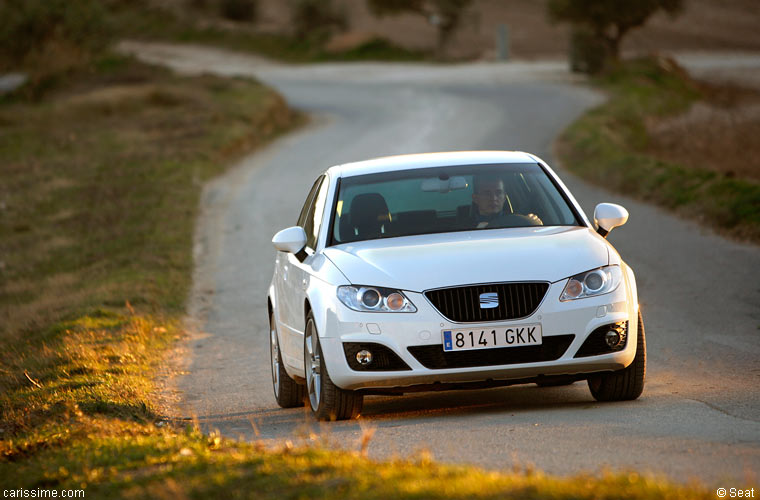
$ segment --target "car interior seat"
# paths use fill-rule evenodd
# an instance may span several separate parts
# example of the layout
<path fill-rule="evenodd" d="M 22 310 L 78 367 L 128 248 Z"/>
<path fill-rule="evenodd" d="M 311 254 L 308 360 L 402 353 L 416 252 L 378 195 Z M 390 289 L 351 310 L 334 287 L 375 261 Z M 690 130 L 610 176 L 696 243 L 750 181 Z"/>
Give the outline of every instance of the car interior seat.
<path fill-rule="evenodd" d="M 388 232 L 388 226 L 391 221 L 391 216 L 384 197 L 378 193 L 363 193 L 354 197 L 351 203 L 349 212 L 350 220 L 349 233 L 344 241 L 371 239 L 380 237 Z"/>

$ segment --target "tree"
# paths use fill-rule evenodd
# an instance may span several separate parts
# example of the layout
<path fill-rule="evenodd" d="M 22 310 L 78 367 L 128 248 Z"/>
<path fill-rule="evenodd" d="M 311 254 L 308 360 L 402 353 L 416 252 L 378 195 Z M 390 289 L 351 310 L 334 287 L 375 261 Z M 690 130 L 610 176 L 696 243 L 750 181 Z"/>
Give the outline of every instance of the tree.
<path fill-rule="evenodd" d="M 438 33 L 436 47 L 436 53 L 442 55 L 451 37 L 460 25 L 465 11 L 473 0 L 368 0 L 369 7 L 375 15 L 381 16 L 386 15 L 396 15 L 408 12 L 418 14 L 423 16 L 436 26 Z"/>
<path fill-rule="evenodd" d="M 633 29 L 643 26 L 652 15 L 661 10 L 673 16 L 677 15 L 682 9 L 684 0 L 549 0 L 547 6 L 550 19 L 556 22 L 568 22 L 572 24 L 575 32 L 587 32 L 603 46 L 606 52 L 605 59 L 619 60 L 621 41 L 626 34 Z"/>

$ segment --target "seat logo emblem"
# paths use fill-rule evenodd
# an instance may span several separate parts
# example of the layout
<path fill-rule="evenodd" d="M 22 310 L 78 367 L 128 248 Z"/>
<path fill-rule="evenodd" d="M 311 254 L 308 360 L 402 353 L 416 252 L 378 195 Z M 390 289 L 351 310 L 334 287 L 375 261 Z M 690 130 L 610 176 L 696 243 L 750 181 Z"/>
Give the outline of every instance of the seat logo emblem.
<path fill-rule="evenodd" d="M 495 308 L 499 306 L 499 299 L 497 293 L 493 292 L 494 293 L 484 293 L 480 294 L 479 298 L 480 304 L 480 308 L 483 309 Z"/>

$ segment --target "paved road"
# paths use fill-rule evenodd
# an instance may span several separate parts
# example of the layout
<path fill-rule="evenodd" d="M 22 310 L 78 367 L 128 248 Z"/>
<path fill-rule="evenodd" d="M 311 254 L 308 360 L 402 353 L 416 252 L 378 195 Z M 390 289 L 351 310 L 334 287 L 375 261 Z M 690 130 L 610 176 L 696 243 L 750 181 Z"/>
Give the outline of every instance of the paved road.
<path fill-rule="evenodd" d="M 529 462 L 550 473 L 563 474 L 597 470 L 604 465 L 663 473 L 678 481 L 694 478 L 724 486 L 757 486 L 760 458 L 760 248 L 731 242 L 650 206 L 590 186 L 558 169 L 589 215 L 598 201 L 623 203 L 631 213 L 630 222 L 609 237 L 636 272 L 649 345 L 649 370 L 645 393 L 637 402 L 599 404 L 593 401 L 584 382 L 560 389 L 523 386 L 477 391 L 417 394 L 401 397 L 368 397 L 361 420 L 317 425 L 303 409 L 283 410 L 276 407 L 270 383 L 265 297 L 275 253 L 269 241 L 273 233 L 294 223 L 303 198 L 319 172 L 331 164 L 389 154 L 466 149 L 519 149 L 535 152 L 552 163 L 552 140 L 573 118 L 602 99 L 568 77 L 562 63 L 471 64 L 454 67 L 376 64 L 282 67 L 249 57 L 198 48 L 130 44 L 123 48 L 183 71 L 257 76 L 283 93 L 293 106 L 313 115 L 312 124 L 248 158 L 206 188 L 196 247 L 198 267 L 190 313 L 197 331 L 185 345 L 186 375 L 177 380 L 177 416 L 197 415 L 204 424 L 231 436 L 265 440 L 298 439 L 313 433 L 334 444 L 355 449 L 363 428 L 375 429 L 369 455 L 380 458 L 429 450 L 438 460 L 475 463 L 495 470 Z"/>

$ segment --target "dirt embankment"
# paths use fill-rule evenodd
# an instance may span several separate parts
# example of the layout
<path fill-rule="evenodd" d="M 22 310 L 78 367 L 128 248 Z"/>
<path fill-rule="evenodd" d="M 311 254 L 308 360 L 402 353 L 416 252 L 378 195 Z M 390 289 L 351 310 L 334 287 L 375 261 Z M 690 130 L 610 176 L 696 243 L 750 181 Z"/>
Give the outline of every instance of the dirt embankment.
<path fill-rule="evenodd" d="M 742 178 L 760 182 L 760 143 L 756 140 L 760 135 L 760 91 L 738 86 L 732 83 L 702 84 L 704 98 L 693 105 L 686 113 L 673 117 L 651 121 L 647 126 L 651 140 L 650 149 L 658 157 L 687 166 L 698 166 L 705 167 L 731 178 Z"/>

